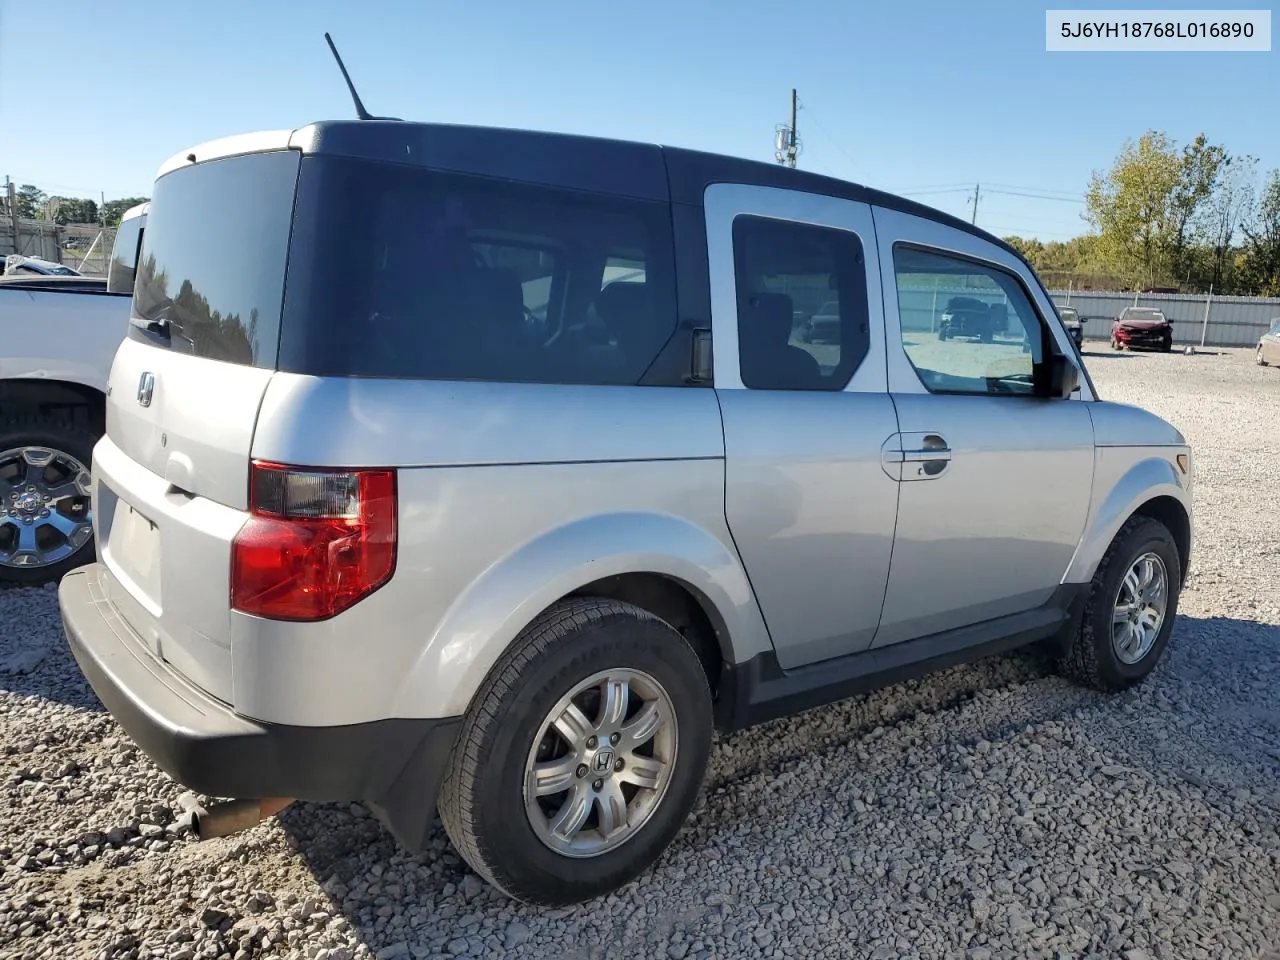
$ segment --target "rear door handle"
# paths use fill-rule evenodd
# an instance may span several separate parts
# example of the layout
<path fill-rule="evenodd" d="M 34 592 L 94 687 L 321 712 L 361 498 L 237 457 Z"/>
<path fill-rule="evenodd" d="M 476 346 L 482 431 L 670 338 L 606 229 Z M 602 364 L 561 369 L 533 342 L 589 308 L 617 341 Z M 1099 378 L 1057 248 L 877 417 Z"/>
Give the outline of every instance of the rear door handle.
<path fill-rule="evenodd" d="M 935 432 L 903 435 L 902 463 L 907 464 L 916 464 L 914 468 L 904 466 L 902 470 L 902 481 L 934 479 L 943 475 L 947 470 L 952 457 L 952 451 L 943 437 Z"/>

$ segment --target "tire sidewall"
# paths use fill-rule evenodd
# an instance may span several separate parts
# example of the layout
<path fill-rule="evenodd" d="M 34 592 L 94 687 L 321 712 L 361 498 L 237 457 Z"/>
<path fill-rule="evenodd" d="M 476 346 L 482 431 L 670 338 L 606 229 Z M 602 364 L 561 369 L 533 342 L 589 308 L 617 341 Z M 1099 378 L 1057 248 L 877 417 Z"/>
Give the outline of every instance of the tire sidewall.
<path fill-rule="evenodd" d="M 1103 677 L 1116 686 L 1127 686 L 1144 679 L 1160 661 L 1168 645 L 1176 617 L 1182 577 L 1179 555 L 1171 534 L 1162 524 L 1150 523 L 1139 527 L 1120 545 L 1100 582 L 1091 615 L 1098 667 Z M 1164 564 L 1167 580 L 1168 601 L 1162 626 L 1151 648 L 1142 659 L 1131 665 L 1121 661 L 1115 652 L 1112 639 L 1112 618 L 1115 602 L 1123 579 L 1134 562 L 1147 551 L 1157 554 Z"/>
<path fill-rule="evenodd" d="M 498 722 L 484 747 L 490 753 L 474 782 L 475 808 L 490 847 L 499 853 L 499 864 L 509 876 L 497 878 L 501 887 L 511 883 L 517 897 L 530 890 L 544 890 L 547 902 L 575 901 L 621 885 L 643 872 L 658 858 L 679 831 L 701 789 L 710 744 L 712 723 L 710 696 L 699 660 L 682 636 L 661 620 L 612 615 L 601 620 L 559 645 L 515 683 L 516 696 L 497 706 Z M 650 675 L 664 687 L 677 713 L 678 737 L 676 768 L 662 801 L 641 830 L 616 849 L 592 858 L 568 858 L 548 848 L 535 834 L 524 809 L 524 777 L 527 758 L 540 725 L 552 708 L 575 684 L 597 672 L 613 668 L 638 669 Z"/>
<path fill-rule="evenodd" d="M 88 428 L 72 423 L 62 424 L 55 420 L 37 419 L 13 421 L 0 425 L 0 452 L 17 447 L 30 446 L 46 447 L 73 457 L 92 472 L 92 457 L 97 438 Z M 68 571 L 92 561 L 95 555 L 95 538 L 91 535 L 80 548 L 58 563 L 34 568 L 0 567 L 0 584 L 21 585 L 36 585 L 49 582 L 57 582 Z"/>

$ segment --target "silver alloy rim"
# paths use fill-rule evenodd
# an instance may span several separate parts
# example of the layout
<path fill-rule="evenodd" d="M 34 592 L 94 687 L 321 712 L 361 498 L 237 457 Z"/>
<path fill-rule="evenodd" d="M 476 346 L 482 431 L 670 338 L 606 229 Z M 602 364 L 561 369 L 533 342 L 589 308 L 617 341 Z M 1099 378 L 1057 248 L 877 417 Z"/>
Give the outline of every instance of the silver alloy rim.
<path fill-rule="evenodd" d="M 1136 664 L 1150 652 L 1163 625 L 1168 604 L 1168 580 L 1165 566 L 1158 554 L 1147 552 L 1135 560 L 1121 582 L 1113 608 L 1112 635 L 1113 648 L 1118 659 L 1125 664 Z"/>
<path fill-rule="evenodd" d="M 678 725 L 673 703 L 662 685 L 649 674 L 636 670 L 619 668 L 600 672 L 575 685 L 549 712 L 538 729 L 526 762 L 524 782 L 525 810 L 532 829 L 541 842 L 556 853 L 575 858 L 594 857 L 615 849 L 637 834 L 661 804 L 672 778 L 678 751 Z"/>
<path fill-rule="evenodd" d="M 45 447 L 25 446 L 0 452 L 0 567 L 34 569 L 58 563 L 75 553 L 92 535 L 91 474 L 77 459 L 64 452 Z"/>

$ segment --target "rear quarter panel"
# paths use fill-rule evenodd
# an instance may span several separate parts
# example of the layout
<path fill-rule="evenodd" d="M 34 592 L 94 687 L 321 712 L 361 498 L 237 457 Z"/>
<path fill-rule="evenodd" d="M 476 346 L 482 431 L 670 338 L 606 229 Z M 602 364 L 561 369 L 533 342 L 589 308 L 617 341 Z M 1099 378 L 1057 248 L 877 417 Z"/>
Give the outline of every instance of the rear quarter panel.
<path fill-rule="evenodd" d="M 768 648 L 769 639 L 725 524 L 723 444 L 718 405 L 712 390 L 318 379 L 277 375 L 266 393 L 254 457 L 317 466 L 398 465 L 399 532 L 396 569 L 392 581 L 355 606 L 323 624 L 289 624 L 231 615 L 236 710 L 258 719 L 313 725 L 353 723 L 388 717 L 444 717 L 464 713 L 482 679 L 523 628 L 545 607 L 586 583 L 618 573 L 651 572 L 671 576 L 714 605 L 734 641 L 734 659 L 745 659 Z"/>

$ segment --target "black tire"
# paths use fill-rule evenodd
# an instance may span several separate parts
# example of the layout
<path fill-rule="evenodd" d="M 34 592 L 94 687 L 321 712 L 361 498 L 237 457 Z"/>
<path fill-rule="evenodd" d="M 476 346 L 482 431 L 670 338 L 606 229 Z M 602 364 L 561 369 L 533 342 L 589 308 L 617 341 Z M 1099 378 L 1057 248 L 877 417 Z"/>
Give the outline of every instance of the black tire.
<path fill-rule="evenodd" d="M 666 622 L 633 605 L 605 599 L 577 598 L 557 603 L 538 617 L 518 638 L 491 671 L 472 702 L 449 761 L 437 801 L 441 820 L 456 849 L 478 874 L 511 897 L 527 903 L 556 906 L 582 902 L 615 890 L 650 868 L 682 827 L 701 789 L 712 735 L 711 697 L 699 657 L 682 635 Z M 669 786 L 647 822 L 620 846 L 586 859 L 566 856 L 545 845 L 535 833 L 524 808 L 524 769 L 535 736 L 545 716 L 576 684 L 598 672 L 615 668 L 642 670 L 658 681 L 669 695 L 677 720 L 678 748 Z"/>
<path fill-rule="evenodd" d="M 1143 681 L 1156 666 L 1168 645 L 1175 620 L 1183 575 L 1178 551 L 1172 534 L 1162 523 L 1149 517 L 1137 516 L 1129 519 L 1120 529 L 1099 566 L 1091 584 L 1080 627 L 1059 663 L 1059 670 L 1074 681 L 1108 692 L 1118 691 Z M 1149 651 L 1136 663 L 1126 664 L 1116 654 L 1112 641 L 1112 615 L 1121 582 L 1133 564 L 1147 552 L 1155 553 L 1164 564 L 1167 580 L 1168 600 L 1162 625 Z"/>
<path fill-rule="evenodd" d="M 37 446 L 46 447 L 73 457 L 81 464 L 91 470 L 93 449 L 101 435 L 98 430 L 67 420 L 43 416 L 27 417 L 0 422 L 0 452 L 20 447 Z M 0 583 L 30 586 L 59 581 L 67 571 L 93 561 L 95 554 L 94 538 L 90 536 L 74 553 L 60 561 L 44 566 L 25 568 L 0 564 Z M 6 486 L 0 479 L 0 490 Z"/>
<path fill-rule="evenodd" d="M 1258 366 L 1267 366 L 1268 364 L 1264 357 L 1263 349 L 1260 345 L 1256 351 L 1255 359 Z"/>
<path fill-rule="evenodd" d="M 945 326 L 939 328 L 938 333 L 938 338 L 940 341 L 944 341 L 948 340 L 949 336 L 949 329 Z"/>

